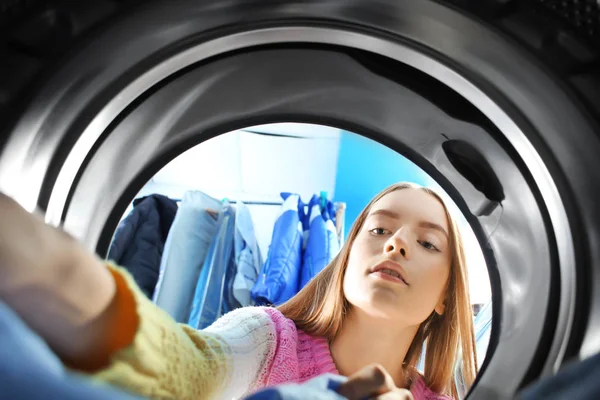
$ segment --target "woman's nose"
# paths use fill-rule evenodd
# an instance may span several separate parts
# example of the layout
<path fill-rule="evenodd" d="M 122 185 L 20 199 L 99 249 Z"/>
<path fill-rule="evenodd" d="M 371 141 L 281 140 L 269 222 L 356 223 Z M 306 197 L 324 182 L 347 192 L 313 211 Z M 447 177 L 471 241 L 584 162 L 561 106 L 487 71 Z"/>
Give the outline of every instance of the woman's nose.
<path fill-rule="evenodd" d="M 402 257 L 407 258 L 410 256 L 408 242 L 405 237 L 406 233 L 403 229 L 400 229 L 386 241 L 385 246 L 384 252 L 391 255 L 396 253 L 401 255 Z"/>

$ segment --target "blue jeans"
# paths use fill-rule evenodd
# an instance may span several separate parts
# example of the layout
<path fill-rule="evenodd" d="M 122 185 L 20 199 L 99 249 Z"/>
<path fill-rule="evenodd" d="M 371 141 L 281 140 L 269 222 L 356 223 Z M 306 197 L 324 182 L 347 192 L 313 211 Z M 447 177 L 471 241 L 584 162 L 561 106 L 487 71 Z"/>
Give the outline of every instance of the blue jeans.
<path fill-rule="evenodd" d="M 342 400 L 346 399 L 335 391 L 347 378 L 338 375 L 328 374 L 324 374 L 301 384 L 286 384 L 268 388 L 259 391 L 244 399 L 247 400 L 303 400 L 307 399 L 316 400 Z"/>
<path fill-rule="evenodd" d="M 61 362 L 41 338 L 28 327 L 10 307 L 0 301 L 0 399 L 24 399 L 31 400 L 55 398 L 57 399 L 74 400 L 84 399 L 89 400 L 103 399 L 118 400 L 129 400 L 142 399 L 106 385 L 102 385 L 66 370 Z"/>

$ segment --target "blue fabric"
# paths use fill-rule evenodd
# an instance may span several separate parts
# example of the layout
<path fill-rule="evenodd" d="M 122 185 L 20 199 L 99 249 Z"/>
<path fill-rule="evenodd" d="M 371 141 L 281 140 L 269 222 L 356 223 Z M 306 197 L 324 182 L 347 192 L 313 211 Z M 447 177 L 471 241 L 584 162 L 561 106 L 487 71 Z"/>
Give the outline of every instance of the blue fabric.
<path fill-rule="evenodd" d="M 217 232 L 214 237 L 197 283 L 188 325 L 198 329 L 203 329 L 209 326 L 222 315 L 223 308 L 228 309 L 233 307 L 230 305 L 224 305 L 224 301 L 228 298 L 229 287 L 227 277 L 231 281 L 235 273 L 235 264 L 233 260 L 233 246 L 235 223 L 235 212 L 231 206 L 226 204 L 219 216 Z M 233 271 L 230 270 L 233 265 Z"/>
<path fill-rule="evenodd" d="M 108 386 L 93 382 L 82 376 L 70 372 L 64 368 L 61 362 L 42 339 L 27 326 L 12 309 L 0 301 L 0 399 L 23 399 L 32 400 L 53 399 L 78 400 L 82 399 L 91 400 L 132 400 L 140 398 Z"/>
<path fill-rule="evenodd" d="M 245 204 L 239 201 L 236 205 L 236 215 L 234 245 L 235 262 L 237 267 L 237 272 L 235 276 L 232 289 L 232 293 L 238 303 L 244 306 L 252 305 L 251 291 L 257 280 L 263 262 L 255 235 L 254 226 L 249 209 Z"/>
<path fill-rule="evenodd" d="M 225 277 L 223 298 L 222 307 L 222 311 L 221 316 L 235 309 L 242 307 L 242 304 L 235 298 L 234 293 L 234 284 L 238 269 L 234 255 L 236 254 L 232 251 L 231 255 L 226 266 L 226 272 Z"/>
<path fill-rule="evenodd" d="M 542 380 L 527 388 L 516 397 L 521 400 L 561 400 L 565 399 L 574 400 L 595 400 L 600 399 L 600 353 L 583 361 L 574 363 L 565 367 L 557 375 Z"/>
<path fill-rule="evenodd" d="M 336 217 L 337 208 L 335 204 L 331 201 L 328 201 L 327 204 L 326 208 L 323 212 L 327 214 L 328 220 L 329 218 L 332 222 L 334 226 L 337 226 L 337 222 Z"/>
<path fill-rule="evenodd" d="M 339 242 L 335 226 L 329 214 L 329 210 L 333 210 L 333 205 L 331 201 L 322 210 L 320 197 L 315 195 L 310 199 L 309 206 L 308 217 L 306 218 L 309 222 L 309 233 L 305 251 L 304 252 L 301 273 L 301 284 L 300 289 L 304 287 L 308 282 L 328 265 L 339 252 Z"/>
<path fill-rule="evenodd" d="M 337 388 L 348 379 L 339 375 L 329 374 L 324 374 L 319 376 L 301 384 L 286 384 L 268 388 L 258 391 L 244 399 L 247 400 L 303 400 L 307 399 L 322 400 L 343 400 L 346 398 L 337 393 Z"/>
<path fill-rule="evenodd" d="M 154 302 L 178 322 L 187 323 L 190 315 L 191 307 L 199 277 L 218 225 L 218 218 L 222 208 L 221 202 L 199 191 L 188 191 L 184 195 L 175 218 L 167 239 L 161 262 L 159 278 L 154 295 Z"/>
<path fill-rule="evenodd" d="M 307 206 L 308 208 L 308 213 L 305 213 L 303 208 L 301 216 L 300 217 L 302 225 L 303 233 L 302 253 L 303 257 L 308 244 L 308 239 L 310 235 L 310 223 L 311 205 L 314 201 L 315 196 L 313 196 Z"/>
<path fill-rule="evenodd" d="M 148 298 L 152 298 L 158 279 L 161 260 L 166 239 L 177 212 L 177 206 L 176 202 L 162 195 L 152 195 L 137 199 L 133 203 L 134 207 L 130 214 L 120 223 L 110 247 L 107 258 L 124 267 L 129 271 L 142 291 Z"/>
<path fill-rule="evenodd" d="M 281 195 L 284 200 L 282 207 L 282 212 L 275 223 L 273 231 L 271 244 L 269 248 L 267 259 L 262 269 L 258 279 L 252 290 L 251 294 L 257 305 L 278 305 L 288 300 L 298 292 L 300 283 L 300 274 L 302 255 L 303 228 L 301 223 L 304 212 L 304 206 L 297 194 L 283 193 Z"/>

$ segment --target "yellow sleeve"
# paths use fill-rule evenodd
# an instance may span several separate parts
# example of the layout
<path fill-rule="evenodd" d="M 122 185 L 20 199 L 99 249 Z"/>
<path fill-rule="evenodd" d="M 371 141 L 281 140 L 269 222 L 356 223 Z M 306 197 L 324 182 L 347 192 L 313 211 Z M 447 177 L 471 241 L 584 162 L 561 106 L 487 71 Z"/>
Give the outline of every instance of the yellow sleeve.
<path fill-rule="evenodd" d="M 231 379 L 231 373 L 228 369 L 225 345 L 215 336 L 175 322 L 170 316 L 147 299 L 137 286 L 131 276 L 123 269 L 113 265 L 108 265 L 117 283 L 117 292 L 125 286 L 133 296 L 137 317 L 137 328 L 131 341 L 112 354 L 106 367 L 91 374 L 93 379 L 114 385 L 153 399 L 207 399 L 220 398 L 224 389 Z M 126 283 L 119 286 L 119 280 Z"/>

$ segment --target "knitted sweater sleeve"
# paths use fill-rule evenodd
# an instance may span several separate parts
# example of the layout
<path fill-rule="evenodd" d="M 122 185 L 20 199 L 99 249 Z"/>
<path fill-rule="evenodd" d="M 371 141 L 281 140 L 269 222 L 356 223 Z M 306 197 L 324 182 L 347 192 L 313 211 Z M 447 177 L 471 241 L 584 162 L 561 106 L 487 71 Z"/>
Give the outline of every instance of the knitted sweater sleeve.
<path fill-rule="evenodd" d="M 188 326 L 176 323 L 171 317 L 146 298 L 126 271 L 111 265 L 112 270 L 124 278 L 135 299 L 139 323 L 132 343 L 112 355 L 110 365 L 94 374 L 92 378 L 118 386 L 153 399 L 229 399 L 238 398 L 254 389 L 260 377 L 269 367 L 277 345 L 277 335 L 274 324 L 263 308 L 247 307 L 228 313 L 207 329 L 199 331 Z"/>

